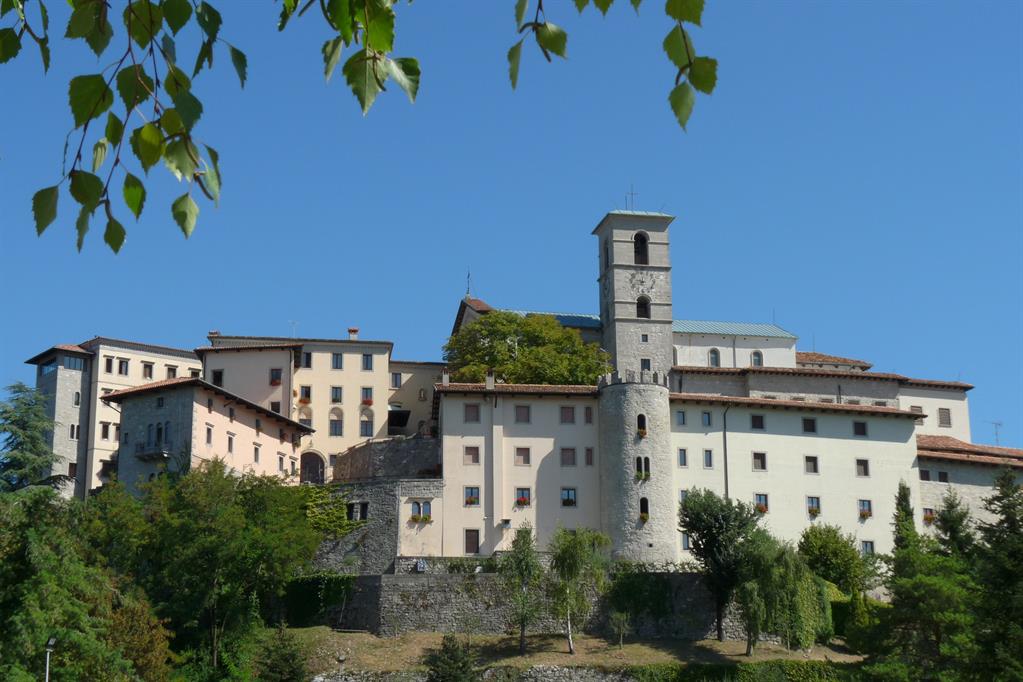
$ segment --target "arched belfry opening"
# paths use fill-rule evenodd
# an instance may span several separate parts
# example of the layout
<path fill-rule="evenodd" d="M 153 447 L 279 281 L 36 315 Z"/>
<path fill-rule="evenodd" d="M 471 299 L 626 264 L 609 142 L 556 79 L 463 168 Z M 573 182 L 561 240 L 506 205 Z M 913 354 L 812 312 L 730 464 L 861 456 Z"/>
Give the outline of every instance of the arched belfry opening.
<path fill-rule="evenodd" d="M 634 237 L 634 264 L 639 265 L 649 265 L 649 260 L 648 250 L 649 245 L 648 238 L 646 234 L 642 232 L 637 232 Z"/>

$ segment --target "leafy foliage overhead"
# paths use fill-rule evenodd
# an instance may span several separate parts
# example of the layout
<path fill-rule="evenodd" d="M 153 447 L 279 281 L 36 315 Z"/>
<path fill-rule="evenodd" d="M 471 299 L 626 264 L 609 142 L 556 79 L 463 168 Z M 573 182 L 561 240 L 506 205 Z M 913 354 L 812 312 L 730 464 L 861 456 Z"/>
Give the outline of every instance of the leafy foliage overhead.
<path fill-rule="evenodd" d="M 66 140 L 60 174 L 56 184 L 37 191 L 31 202 L 37 233 L 42 234 L 57 218 L 61 185 L 70 184 L 70 196 L 78 205 L 75 223 L 79 251 L 101 207 L 105 217 L 104 240 L 115 253 L 122 249 L 127 231 L 115 215 L 119 196 L 137 221 L 142 213 L 146 190 L 138 175 L 128 168 L 135 163 L 145 176 L 161 160 L 176 180 L 186 184 L 185 192 L 172 201 L 170 215 L 187 239 L 195 229 L 200 210 L 195 198 L 200 194 L 215 205 L 219 202 L 223 182 L 217 150 L 205 143 L 196 130 L 206 111 L 193 82 L 206 69 L 213 69 L 216 54 L 226 53 L 243 89 L 249 78 L 248 55 L 226 39 L 221 12 L 207 0 L 67 0 L 72 10 L 62 37 L 82 41 L 109 66 L 98 73 L 85 73 L 71 78 L 67 90 L 73 127 Z M 420 88 L 421 68 L 416 57 L 394 57 L 397 0 L 280 0 L 279 31 L 315 6 L 328 36 L 320 48 L 327 82 L 339 67 L 364 115 L 391 82 L 414 102 Z M 710 95 L 717 83 L 717 62 L 712 57 L 698 56 L 686 25 L 701 25 L 705 0 L 666 0 L 665 12 L 672 25 L 662 45 L 677 74 L 667 100 L 680 126 L 685 129 L 694 108 L 697 91 Z M 12 23 L 0 28 L 0 65 L 21 56 L 25 41 L 37 45 L 44 73 L 52 62 L 48 0 L 0 0 L 0 20 Z M 523 43 L 531 34 L 540 53 L 549 63 L 555 57 L 567 59 L 568 35 L 564 28 L 549 19 L 543 0 L 514 0 L 515 27 L 521 37 L 507 52 L 511 88 L 518 86 Z M 178 53 L 176 41 L 183 33 L 198 37 L 199 47 L 194 57 Z M 605 16 L 615 0 L 593 0 L 592 4 Z M 577 11 L 584 12 L 591 0 L 573 0 Z M 526 21 L 531 2 L 536 2 L 533 16 Z M 629 0 L 638 13 L 642 0 Z"/>

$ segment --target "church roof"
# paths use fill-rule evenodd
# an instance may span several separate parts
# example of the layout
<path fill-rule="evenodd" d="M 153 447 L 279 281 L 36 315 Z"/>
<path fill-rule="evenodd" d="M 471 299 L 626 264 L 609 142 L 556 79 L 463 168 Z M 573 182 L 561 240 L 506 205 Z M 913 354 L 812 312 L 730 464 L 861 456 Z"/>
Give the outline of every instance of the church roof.
<path fill-rule="evenodd" d="M 563 326 L 576 328 L 593 329 L 599 330 L 601 327 L 600 317 L 596 315 L 586 314 L 547 312 L 519 310 L 502 309 L 502 312 L 509 312 L 523 316 L 532 315 L 546 315 L 553 316 Z"/>
<path fill-rule="evenodd" d="M 693 320 L 674 320 L 672 326 L 673 332 L 680 333 L 766 337 L 796 339 L 795 335 L 776 325 L 764 323 L 732 322 Z"/>
<path fill-rule="evenodd" d="M 826 364 L 847 365 L 867 370 L 873 365 L 866 361 L 814 352 L 800 351 L 796 351 L 796 363 L 815 364 Z"/>

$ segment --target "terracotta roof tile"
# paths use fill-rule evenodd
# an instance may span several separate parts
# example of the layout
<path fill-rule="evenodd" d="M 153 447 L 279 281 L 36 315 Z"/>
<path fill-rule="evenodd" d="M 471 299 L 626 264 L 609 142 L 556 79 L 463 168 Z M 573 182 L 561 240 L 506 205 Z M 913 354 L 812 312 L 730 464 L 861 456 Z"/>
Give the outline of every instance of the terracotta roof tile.
<path fill-rule="evenodd" d="M 71 352 L 89 355 L 95 354 L 91 351 L 74 344 L 57 344 L 41 352 L 24 362 L 27 364 L 36 364 L 45 357 L 57 351 Z"/>
<path fill-rule="evenodd" d="M 302 343 L 255 343 L 251 344 L 245 344 L 221 346 L 205 346 L 194 349 L 196 355 L 211 352 L 234 351 L 257 350 L 281 350 L 298 348 L 302 348 Z"/>
<path fill-rule="evenodd" d="M 854 359 L 814 352 L 796 351 L 796 363 L 803 363 L 830 364 L 841 364 L 868 369 L 872 366 L 872 364 L 861 360 Z"/>
<path fill-rule="evenodd" d="M 760 374 L 779 374 L 786 375 L 832 377 L 847 379 L 893 381 L 906 385 L 950 389 L 967 391 L 973 389 L 972 385 L 963 382 L 920 379 L 916 379 L 893 373 L 870 372 L 866 371 L 854 372 L 810 368 L 768 367 L 729 368 L 694 366 L 674 366 L 673 371 L 685 373 L 728 374 L 742 375 L 755 373 Z"/>
<path fill-rule="evenodd" d="M 1023 460 L 1023 449 L 1012 448 L 982 444 L 969 443 L 949 436 L 933 435 L 917 435 L 917 441 L 918 449 L 922 451 L 947 452 L 955 452 L 960 453 L 1019 459 Z"/>
<path fill-rule="evenodd" d="M 866 405 L 853 405 L 841 403 L 827 403 L 807 401 L 783 400 L 696 393 L 670 393 L 670 399 L 676 401 L 748 406 L 768 408 L 794 409 L 897 417 L 920 418 L 921 414 L 890 407 L 886 407 Z"/>

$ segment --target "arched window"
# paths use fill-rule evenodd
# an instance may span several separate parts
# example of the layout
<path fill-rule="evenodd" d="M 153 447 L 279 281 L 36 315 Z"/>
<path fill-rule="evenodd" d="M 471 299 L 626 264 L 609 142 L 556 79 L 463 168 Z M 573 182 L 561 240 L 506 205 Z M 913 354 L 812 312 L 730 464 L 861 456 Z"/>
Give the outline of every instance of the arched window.
<path fill-rule="evenodd" d="M 648 265 L 648 239 L 647 235 L 641 232 L 637 232 L 634 237 L 634 263 L 640 265 Z"/>
<path fill-rule="evenodd" d="M 412 501 L 412 516 L 416 517 L 421 516 L 422 510 L 420 503 L 417 501 Z"/>
<path fill-rule="evenodd" d="M 637 429 L 641 431 L 646 431 L 647 425 L 646 418 L 644 414 L 638 414 L 637 417 Z"/>
<path fill-rule="evenodd" d="M 636 457 L 636 473 L 637 477 L 642 476 L 643 470 L 643 465 L 641 457 Z"/>
<path fill-rule="evenodd" d="M 171 444 L 171 425 L 169 421 L 166 421 L 164 428 L 164 441 L 168 448 Z"/>
<path fill-rule="evenodd" d="M 422 515 L 427 517 L 431 517 L 431 506 L 432 506 L 430 501 L 423 501 L 421 504 Z"/>
<path fill-rule="evenodd" d="M 332 408 L 329 417 L 329 429 L 328 434 L 331 436 L 343 436 L 343 412 L 338 408 Z"/>
<path fill-rule="evenodd" d="M 374 434 L 374 428 L 373 415 L 371 411 L 365 410 L 360 417 L 360 437 L 367 438 L 372 438 Z"/>
<path fill-rule="evenodd" d="M 325 479 L 325 463 L 322 457 L 317 453 L 309 451 L 302 454 L 300 460 L 300 483 L 323 484 Z"/>
<path fill-rule="evenodd" d="M 646 296 L 642 296 L 637 299 L 636 306 L 636 317 L 642 319 L 651 319 L 650 299 Z"/>
<path fill-rule="evenodd" d="M 758 351 L 753 351 L 751 355 L 751 365 L 754 367 L 763 367 L 763 356 L 762 352 Z"/>
<path fill-rule="evenodd" d="M 649 506 L 647 498 L 644 497 L 640 499 L 640 515 L 649 515 Z"/>
<path fill-rule="evenodd" d="M 712 367 L 720 367 L 720 352 L 715 348 L 711 348 L 708 354 L 709 366 Z"/>
<path fill-rule="evenodd" d="M 153 444 L 153 425 L 149 424 L 147 427 L 147 432 L 146 445 L 149 446 Z"/>
<path fill-rule="evenodd" d="M 306 426 L 311 427 L 312 425 L 312 410 L 308 407 L 302 407 L 299 411 L 299 417 L 298 422 Z"/>
<path fill-rule="evenodd" d="M 643 472 L 646 478 L 650 477 L 650 457 L 644 457 L 643 462 L 643 467 L 644 471 Z"/>

